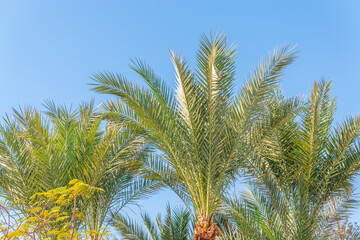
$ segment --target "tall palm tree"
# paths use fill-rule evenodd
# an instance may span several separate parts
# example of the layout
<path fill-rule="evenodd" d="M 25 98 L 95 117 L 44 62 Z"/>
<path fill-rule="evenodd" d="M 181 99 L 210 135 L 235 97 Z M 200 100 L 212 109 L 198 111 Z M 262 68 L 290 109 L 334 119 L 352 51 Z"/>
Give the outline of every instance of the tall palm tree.
<path fill-rule="evenodd" d="M 126 128 L 113 124 L 109 121 L 105 121 L 103 117 L 98 111 L 93 102 L 81 104 L 78 109 L 74 110 L 48 102 L 46 116 L 33 108 L 28 108 L 18 111 L 14 110 L 14 116 L 5 118 L 5 122 L 0 128 L 0 188 L 6 199 L 14 203 L 26 203 L 33 194 L 64 186 L 72 179 L 78 179 L 90 185 L 105 190 L 101 192 L 95 192 L 88 202 L 82 202 L 82 210 L 85 214 L 84 228 L 89 233 L 89 239 L 98 239 L 109 223 L 110 212 L 119 212 L 126 204 L 135 200 L 156 186 L 152 181 L 138 178 L 136 172 L 139 166 L 139 160 L 143 157 L 142 150 L 145 144 Z M 20 210 L 25 211 L 27 205 L 17 204 Z"/>
<path fill-rule="evenodd" d="M 331 83 L 323 80 L 314 84 L 310 97 L 299 116 L 287 119 L 279 130 L 267 135 L 263 143 L 258 149 L 258 158 L 249 159 L 248 165 L 253 169 L 258 185 L 240 198 L 231 198 L 226 201 L 230 213 L 229 217 L 235 224 L 240 235 L 245 239 L 284 239 L 289 240 L 302 239 L 306 240 L 321 239 L 329 239 L 330 230 L 334 228 L 334 224 L 351 205 L 352 181 L 360 169 L 360 147 L 359 143 L 360 123 L 360 116 L 346 118 L 341 124 L 333 125 L 335 110 L 335 98 L 330 96 Z M 270 104 L 269 110 L 275 116 L 282 108 L 279 99 Z M 360 233 L 353 232 L 353 239 L 358 239 Z M 272 118 L 270 112 L 268 118 Z"/>
<path fill-rule="evenodd" d="M 187 240 L 191 238 L 191 232 L 192 232 L 190 227 L 192 223 L 190 213 L 185 209 L 180 208 L 176 208 L 172 210 L 168 204 L 166 209 L 166 213 L 163 219 L 160 214 L 156 217 L 155 223 L 148 214 L 144 213 L 141 216 L 142 220 L 142 224 L 138 224 L 130 219 L 121 215 L 117 214 L 113 220 L 112 224 L 123 236 L 123 240 Z"/>
<path fill-rule="evenodd" d="M 226 38 L 222 35 L 208 36 L 202 35 L 200 49 L 197 54 L 197 69 L 193 72 L 186 62 L 185 58 L 172 52 L 171 57 L 175 68 L 177 85 L 175 93 L 153 71 L 146 63 L 140 60 L 135 60 L 130 68 L 142 77 L 147 87 L 135 85 L 120 74 L 114 74 L 109 72 L 94 74 L 94 90 L 101 93 L 111 94 L 120 98 L 115 101 L 110 101 L 105 108 L 105 112 L 112 119 L 137 129 L 141 134 L 156 150 L 154 156 L 148 160 L 146 172 L 154 179 L 161 180 L 182 199 L 190 211 L 194 211 L 193 218 L 198 220 L 197 227 L 201 227 L 193 235 L 198 239 L 214 239 L 218 233 L 216 226 L 212 221 L 212 217 L 220 206 L 220 199 L 237 174 L 243 159 L 247 158 L 251 152 L 251 147 L 259 144 L 251 140 L 251 131 L 253 124 L 263 119 L 265 112 L 265 103 L 277 85 L 284 68 L 294 60 L 296 53 L 291 49 L 284 47 L 275 52 L 249 76 L 241 90 L 235 93 L 235 67 L 236 52 L 233 46 L 228 46 Z M 276 122 L 266 128 L 269 132 L 272 127 L 276 127 Z"/>

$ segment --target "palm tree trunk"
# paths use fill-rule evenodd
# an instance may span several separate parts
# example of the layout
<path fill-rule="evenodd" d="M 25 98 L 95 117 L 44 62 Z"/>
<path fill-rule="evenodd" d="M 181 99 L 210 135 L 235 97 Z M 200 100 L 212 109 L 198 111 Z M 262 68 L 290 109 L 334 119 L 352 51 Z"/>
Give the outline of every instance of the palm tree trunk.
<path fill-rule="evenodd" d="M 218 236 L 220 236 L 220 230 L 216 223 L 213 222 L 213 218 L 212 217 L 208 218 L 205 214 L 203 214 L 196 224 L 193 240 L 216 240 L 214 239 Z"/>

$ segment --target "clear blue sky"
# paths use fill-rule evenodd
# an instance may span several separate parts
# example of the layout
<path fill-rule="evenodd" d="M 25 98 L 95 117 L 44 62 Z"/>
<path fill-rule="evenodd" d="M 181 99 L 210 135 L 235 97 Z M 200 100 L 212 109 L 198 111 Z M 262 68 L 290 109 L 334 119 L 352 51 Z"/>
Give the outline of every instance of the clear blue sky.
<path fill-rule="evenodd" d="M 280 1 L 274 0 L 222 1 L 202 0 L 180 1 L 114 1 L 106 0 L 98 1 L 40 0 L 0 0 L 0 116 L 11 112 L 12 107 L 29 105 L 41 108 L 45 99 L 52 99 L 60 103 L 77 105 L 81 101 L 95 97 L 97 101 L 104 101 L 106 97 L 89 91 L 89 75 L 102 70 L 122 72 L 135 81 L 139 81 L 138 77 L 127 68 L 131 58 L 140 57 L 148 61 L 161 76 L 173 85 L 174 73 L 167 50 L 173 49 L 186 55 L 190 63 L 194 62 L 195 52 L 198 46 L 200 33 L 221 30 L 238 46 L 238 73 L 239 85 L 247 74 L 260 59 L 276 46 L 286 43 L 297 44 L 301 54 L 300 59 L 289 68 L 282 83 L 286 95 L 302 94 L 307 95 L 313 82 L 323 77 L 334 79 L 334 94 L 338 96 L 337 120 L 339 121 L 346 116 L 360 113 L 360 1 L 333 0 L 288 0 Z M 177 201 L 172 193 L 166 191 L 142 203 L 152 214 L 163 210 L 168 200 Z M 360 206 L 352 218 L 360 222 Z"/>

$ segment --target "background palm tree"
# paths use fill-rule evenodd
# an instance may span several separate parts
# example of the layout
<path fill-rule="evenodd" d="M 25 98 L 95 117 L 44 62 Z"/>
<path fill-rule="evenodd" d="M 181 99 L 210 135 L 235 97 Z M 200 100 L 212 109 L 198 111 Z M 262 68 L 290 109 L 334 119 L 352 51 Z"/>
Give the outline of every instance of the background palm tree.
<path fill-rule="evenodd" d="M 331 230 L 329 235 L 329 239 L 334 240 L 342 240 L 355 239 L 359 239 L 360 237 L 360 229 L 359 225 L 355 222 L 350 222 L 348 217 L 347 215 L 344 219 L 338 220 L 336 222 L 335 227 Z"/>
<path fill-rule="evenodd" d="M 190 213 L 186 209 L 180 208 L 175 208 L 172 210 L 169 204 L 166 209 L 165 217 L 163 219 L 160 214 L 156 218 L 155 223 L 148 214 L 144 213 L 141 215 L 142 221 L 142 225 L 138 224 L 130 219 L 121 215 L 116 215 L 111 224 L 123 235 L 123 240 L 187 240 L 191 238 L 192 234 L 191 228 L 192 224 Z"/>
<path fill-rule="evenodd" d="M 239 234 L 245 239 L 328 239 L 337 220 L 341 219 L 346 211 L 351 206 L 352 180 L 360 169 L 360 152 L 359 143 L 360 117 L 351 117 L 332 128 L 335 111 L 335 99 L 330 96 L 331 83 L 323 80 L 314 84 L 310 98 L 305 104 L 302 112 L 297 116 L 288 119 L 281 127 L 267 135 L 259 149 L 257 158 L 249 159 L 248 165 L 253 171 L 258 184 L 240 198 L 230 198 L 225 201 L 230 212 L 229 217 L 235 225 Z M 283 108 L 283 104 L 278 104 L 284 100 L 282 95 L 269 104 L 269 118 L 275 117 Z M 355 231 L 352 236 L 348 239 L 358 239 L 360 233 Z"/>
<path fill-rule="evenodd" d="M 0 188 L 7 200 L 16 203 L 20 201 L 25 204 L 17 204 L 18 208 L 23 211 L 26 209 L 26 203 L 34 193 L 47 191 L 59 187 L 66 186 L 71 179 L 78 179 L 94 187 L 101 188 L 103 192 L 95 192 L 89 200 L 81 203 L 82 211 L 85 215 L 84 228 L 90 234 L 89 239 L 97 239 L 106 228 L 111 217 L 110 212 L 118 212 L 127 204 L 148 193 L 157 185 L 150 180 L 145 180 L 138 178 L 139 161 L 143 156 L 144 141 L 135 137 L 132 132 L 127 129 L 104 120 L 103 116 L 99 113 L 92 102 L 83 104 L 75 110 L 49 102 L 46 105 L 47 111 L 45 116 L 33 108 L 28 108 L 18 111 L 14 111 L 14 116 L 5 118 L 5 123 L 0 128 Z"/>
<path fill-rule="evenodd" d="M 202 220 L 203 225 L 211 225 L 210 229 L 215 225 L 211 223 L 212 215 L 217 212 L 223 195 L 235 178 L 244 159 L 249 157 L 252 146 L 260 145 L 257 141 L 262 141 L 261 137 L 252 140 L 252 129 L 255 123 L 263 120 L 266 112 L 265 104 L 271 93 L 277 86 L 280 77 L 284 68 L 294 60 L 296 53 L 286 47 L 280 49 L 274 53 L 250 75 L 242 89 L 238 92 L 234 92 L 235 78 L 235 63 L 236 53 L 233 46 L 228 46 L 226 38 L 222 35 L 217 35 L 213 38 L 210 33 L 210 38 L 203 35 L 201 39 L 200 48 L 197 54 L 197 70 L 191 71 L 183 56 L 171 53 L 172 60 L 175 68 L 177 87 L 175 93 L 158 77 L 148 65 L 140 60 L 134 60 L 131 68 L 141 76 L 147 84 L 147 88 L 135 85 L 126 79 L 123 75 L 110 73 L 99 73 L 94 75 L 94 90 L 98 92 L 112 94 L 120 98 L 116 101 L 109 101 L 104 110 L 111 119 L 132 127 L 140 131 L 142 135 L 157 151 L 147 162 L 145 171 L 153 179 L 160 180 L 175 192 L 184 202 L 190 211 L 195 210 L 192 215 L 194 219 Z M 267 130 L 277 126 L 275 122 L 267 126 Z M 209 235 L 208 229 L 202 229 L 203 236 Z M 209 238 L 198 237 L 200 239 L 215 239 L 216 232 Z"/>

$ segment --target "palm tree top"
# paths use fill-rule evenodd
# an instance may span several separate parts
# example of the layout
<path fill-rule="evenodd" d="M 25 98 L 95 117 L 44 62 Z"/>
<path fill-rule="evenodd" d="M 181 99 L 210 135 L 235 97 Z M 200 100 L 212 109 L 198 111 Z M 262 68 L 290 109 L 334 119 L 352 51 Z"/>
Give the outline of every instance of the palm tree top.
<path fill-rule="evenodd" d="M 147 86 L 140 86 L 133 83 L 120 74 L 106 72 L 93 74 L 93 90 L 102 93 L 111 94 L 118 97 L 118 101 L 110 101 L 103 107 L 108 117 L 117 122 L 135 128 L 140 132 L 142 137 L 158 150 L 148 161 L 145 170 L 152 178 L 160 180 L 173 190 L 184 202 L 190 211 L 194 210 L 198 218 L 204 214 L 209 218 L 219 207 L 221 197 L 237 174 L 243 159 L 251 154 L 250 141 L 252 128 L 256 122 L 262 121 L 266 113 L 265 104 L 272 93 L 277 88 L 281 76 L 286 66 L 293 62 L 296 57 L 297 52 L 287 46 L 277 49 L 249 75 L 240 91 L 235 91 L 236 50 L 233 45 L 229 45 L 226 37 L 221 34 L 207 36 L 203 33 L 196 59 L 196 70 L 191 70 L 183 56 L 171 52 L 171 57 L 176 73 L 176 90 L 172 90 L 165 81 L 161 80 L 146 63 L 138 59 L 134 61 L 131 69 L 140 75 Z"/>

